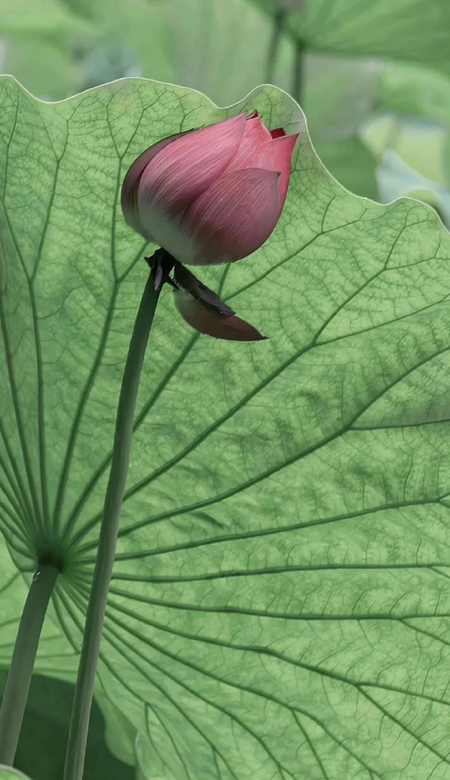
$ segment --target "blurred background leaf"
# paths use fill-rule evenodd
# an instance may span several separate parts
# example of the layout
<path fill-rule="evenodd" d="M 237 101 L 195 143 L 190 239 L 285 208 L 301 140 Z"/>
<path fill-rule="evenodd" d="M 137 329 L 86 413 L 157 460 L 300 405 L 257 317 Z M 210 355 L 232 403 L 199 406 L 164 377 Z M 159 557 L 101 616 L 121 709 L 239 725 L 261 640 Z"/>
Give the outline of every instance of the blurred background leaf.
<path fill-rule="evenodd" d="M 377 178 L 381 199 L 387 203 L 398 198 L 408 195 L 415 197 L 433 206 L 438 212 L 444 224 L 450 224 L 450 190 L 432 180 L 428 179 L 409 166 L 392 149 L 386 149 L 383 154 L 381 162 L 377 169 Z"/>
<path fill-rule="evenodd" d="M 61 780 L 64 769 L 65 754 L 74 688 L 69 682 L 35 674 L 32 679 L 27 707 L 16 756 L 15 766 L 34 780 Z M 118 752 L 125 757 L 123 748 L 118 746 L 125 744 L 125 733 L 130 734 L 130 728 L 122 715 L 121 728 L 116 731 L 112 739 L 113 720 L 109 720 L 107 741 L 105 743 L 105 721 L 96 701 L 93 702 L 87 748 L 84 780 L 135 780 L 134 751 L 126 756 L 127 760 L 125 764 L 116 757 Z M 2 698 L 7 676 L 7 670 L 0 668 L 0 702 Z M 117 745 L 118 750 L 114 750 L 114 754 L 107 748 Z M 0 780 L 9 780 L 7 775 L 3 776 L 0 771 Z M 108 709 L 111 713 L 111 702 Z"/>
<path fill-rule="evenodd" d="M 440 0 L 387 0 L 253 0 L 275 18 L 282 16 L 289 33 L 305 47 L 311 50 L 356 56 L 390 57 L 428 63 L 448 71 L 450 64 L 450 5 Z"/>
<path fill-rule="evenodd" d="M 90 26 L 80 16 L 76 8 L 71 11 L 70 4 L 57 0 L 37 0 L 33 2 L 26 0 L 1 0 L 0 30 L 1 34 L 10 34 L 16 36 L 33 36 L 41 35 L 57 39 L 72 32 L 82 32 Z"/>
<path fill-rule="evenodd" d="M 305 110 L 314 147 L 332 174 L 353 193 L 384 202 L 387 189 L 380 190 L 379 164 L 385 150 L 391 149 L 411 169 L 442 188 L 450 187 L 450 77 L 450 13 L 450 7 L 437 0 L 339 0 L 202 0 L 81 0 L 35 0 L 31 5 L 23 0 L 3 0 L 0 28 L 0 72 L 13 74 L 30 92 L 46 100 L 61 100 L 75 93 L 121 77 L 140 76 L 196 88 L 222 106 L 236 102 L 260 83 L 273 83 L 292 94 Z M 420 126 L 416 120 L 429 120 L 434 126 Z"/>
<path fill-rule="evenodd" d="M 0 767 L 0 780 L 31 780 L 27 777 L 19 771 L 13 768 L 2 765 Z"/>
<path fill-rule="evenodd" d="M 135 766 L 135 746 L 137 735 L 137 731 L 119 708 L 115 704 L 106 691 L 99 677 L 99 683 L 96 690 L 95 698 L 105 719 L 105 741 L 108 748 L 113 755 L 121 762 L 130 766 Z"/>

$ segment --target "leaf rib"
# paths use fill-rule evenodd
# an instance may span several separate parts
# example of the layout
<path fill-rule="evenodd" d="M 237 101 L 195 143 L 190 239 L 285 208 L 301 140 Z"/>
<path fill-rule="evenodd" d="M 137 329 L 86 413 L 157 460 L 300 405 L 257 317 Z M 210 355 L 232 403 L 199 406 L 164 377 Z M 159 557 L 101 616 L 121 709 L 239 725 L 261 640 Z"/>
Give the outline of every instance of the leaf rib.
<path fill-rule="evenodd" d="M 201 444 L 224 423 L 230 419 L 254 397 L 279 376 L 291 365 L 310 350 L 322 347 L 328 342 L 317 342 L 321 334 L 332 321 L 345 307 L 352 300 L 385 271 L 395 245 L 399 239 L 399 235 L 390 250 L 382 268 L 365 280 L 345 301 L 333 311 L 318 330 L 310 343 L 301 348 L 251 390 L 236 404 L 198 436 L 183 450 L 148 476 L 129 489 L 124 496 L 124 502 L 174 467 Z M 360 415 L 365 411 L 388 390 L 405 377 L 411 371 L 407 371 L 371 400 L 349 424 L 336 433 L 319 443 L 319 447 L 324 446 L 349 431 Z M 241 489 L 245 489 L 275 473 L 293 462 L 314 452 L 316 448 L 313 444 L 314 449 L 309 448 L 304 452 L 276 467 L 275 471 L 265 472 L 247 483 L 243 483 Z M 99 512 L 79 530 L 71 540 L 71 545 L 75 546 L 87 534 L 94 528 L 101 518 L 101 512 Z M 119 536 L 129 534 L 131 530 L 146 525 L 150 521 L 143 521 L 119 532 Z M 416 365 L 413 370 L 450 348 L 446 347 Z M 222 494 L 220 500 L 234 494 L 230 492 Z"/>
<path fill-rule="evenodd" d="M 82 417 L 104 355 L 114 313 L 114 308 L 118 292 L 118 286 L 115 282 L 111 295 L 104 324 L 93 363 L 80 397 L 77 406 L 71 427 L 58 484 L 57 492 L 53 514 L 53 521 L 54 529 L 58 530 L 59 526 L 67 481 Z M 67 533 L 67 525 L 64 532 Z"/>
<path fill-rule="evenodd" d="M 444 699 L 418 692 L 406 690 L 398 686 L 363 680 L 355 680 L 340 674 L 334 670 L 328 669 L 289 657 L 271 648 L 258 645 L 248 645 L 232 642 L 226 642 L 215 637 L 206 636 L 202 634 L 191 634 L 161 623 L 153 619 L 147 618 L 140 613 L 138 614 L 111 599 L 110 604 L 111 613 L 115 610 L 146 625 L 168 634 L 192 641 L 244 652 L 267 655 L 285 663 L 354 687 L 362 686 L 378 688 L 444 705 L 450 707 L 450 697 L 448 701 Z M 428 632 L 424 632 L 435 640 L 440 641 L 438 637 Z M 156 643 L 156 647 L 162 652 L 161 646 Z M 409 627 L 406 621 L 400 620 L 404 624 Z"/>
<path fill-rule="evenodd" d="M 389 503 L 357 511 L 303 523 L 298 523 L 279 527 L 233 534 L 228 534 L 181 544 L 174 547 L 156 548 L 138 553 L 120 554 L 116 555 L 116 560 L 132 560 L 175 551 L 200 547 L 208 545 L 230 541 L 231 542 L 241 539 L 255 538 L 283 533 L 287 531 L 325 525 L 391 509 L 397 509 L 412 506 L 419 506 L 433 504 L 441 498 L 436 498 L 403 502 Z M 153 523 L 175 516 L 175 512 L 171 510 L 151 519 Z M 187 511 L 197 508 L 197 504 L 187 508 L 183 507 L 177 510 L 177 514 L 183 514 Z M 95 548 L 97 544 L 93 543 L 80 548 L 79 553 Z M 83 559 L 83 563 L 91 563 L 93 559 Z M 208 498 L 208 502 L 213 501 Z"/>
<path fill-rule="evenodd" d="M 210 745 L 212 749 L 217 751 L 230 773 L 234 780 L 239 780 L 229 765 L 225 758 L 181 707 L 157 682 L 152 679 L 150 683 L 160 690 L 161 694 L 168 699 L 171 703 L 186 719 Z M 114 677 L 137 698 L 146 706 L 147 703 L 138 692 L 132 690 L 128 684 L 122 679 L 118 673 L 116 668 L 112 666 L 103 653 L 101 653 L 100 658 L 113 677 Z M 69 601 L 65 599 L 65 605 L 67 612 L 71 615 L 72 619 L 78 626 L 81 630 L 80 624 L 75 617 L 70 605 Z M 117 650 L 117 646 L 108 636 L 109 630 L 106 624 L 105 629 L 105 639 Z M 75 597 L 78 604 L 78 608 L 82 611 L 84 607 L 80 603 L 80 594 L 76 594 Z M 128 661 L 141 673 L 140 667 L 137 667 L 135 662 Z M 148 676 L 144 674 L 148 680 Z M 119 650 L 120 654 L 123 651 Z"/>
<path fill-rule="evenodd" d="M 36 524 L 43 530 L 43 525 L 40 508 L 33 476 L 30 459 L 26 442 L 24 429 L 15 379 L 8 334 L 4 309 L 3 305 L 0 305 L 0 322 L 3 334 L 3 338 L 9 381 L 11 393 L 18 431 L 22 452 L 22 456 L 33 505 Z"/>

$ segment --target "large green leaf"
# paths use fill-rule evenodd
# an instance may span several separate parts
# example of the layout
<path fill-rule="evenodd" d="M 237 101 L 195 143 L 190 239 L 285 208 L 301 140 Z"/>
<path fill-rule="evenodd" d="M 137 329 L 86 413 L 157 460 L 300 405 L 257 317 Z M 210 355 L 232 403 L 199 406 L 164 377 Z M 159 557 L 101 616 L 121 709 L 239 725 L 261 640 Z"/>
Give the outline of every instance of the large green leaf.
<path fill-rule="evenodd" d="M 252 344 L 217 341 L 194 333 L 175 313 L 170 291 L 165 290 L 157 307 L 138 404 L 135 437 L 99 668 L 101 688 L 139 733 L 136 749 L 143 774 L 155 780 L 296 779 L 450 778 L 449 662 L 446 649 L 450 598 L 448 573 L 450 462 L 448 386 L 450 263 L 450 237 L 430 208 L 409 199 L 384 207 L 348 194 L 327 174 L 314 154 L 298 108 L 285 92 L 264 86 L 230 109 L 218 109 L 197 91 L 140 80 L 121 80 L 55 105 L 37 102 L 8 77 L 1 81 L 2 194 L 0 275 L 2 344 L 0 458 L 1 524 L 12 559 L 3 550 L 6 604 L 2 618 L 6 661 L 25 591 L 24 579 L 14 569 L 32 570 L 36 552 L 58 555 L 64 562 L 36 668 L 73 679 L 95 554 L 121 375 L 133 320 L 147 272 L 142 253 L 153 251 L 124 224 L 117 201 L 126 167 L 144 148 L 164 136 L 225 118 L 245 108 L 258 109 L 269 126 L 303 127 L 288 198 L 279 226 L 262 250 L 236 265 L 203 270 L 201 278 L 270 339 Z"/>

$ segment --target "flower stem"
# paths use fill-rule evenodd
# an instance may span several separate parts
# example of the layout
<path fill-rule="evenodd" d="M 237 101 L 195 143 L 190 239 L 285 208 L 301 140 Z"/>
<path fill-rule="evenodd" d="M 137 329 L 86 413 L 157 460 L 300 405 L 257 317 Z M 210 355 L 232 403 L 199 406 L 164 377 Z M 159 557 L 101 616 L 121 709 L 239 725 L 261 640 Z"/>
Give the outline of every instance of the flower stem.
<path fill-rule="evenodd" d="M 150 331 L 160 291 L 155 291 L 155 270 L 152 270 L 145 288 L 135 322 L 124 371 L 117 412 L 111 468 L 106 492 L 95 566 L 87 612 L 80 662 L 72 710 L 65 764 L 64 780 L 82 780 L 89 720 L 103 624 L 114 559 L 122 503 L 128 471 L 132 439 L 135 408 L 141 372 Z"/>
<path fill-rule="evenodd" d="M 274 80 L 274 75 L 279 46 L 283 31 L 283 26 L 287 16 L 287 12 L 282 9 L 277 10 L 273 19 L 271 35 L 267 57 L 266 72 L 266 83 L 271 84 Z"/>
<path fill-rule="evenodd" d="M 59 572 L 55 566 L 48 564 L 43 564 L 36 572 L 33 578 L 22 613 L 0 711 L 0 764 L 13 765 L 23 718 L 39 640 L 48 604 Z"/>
<path fill-rule="evenodd" d="M 303 98 L 304 74 L 304 60 L 305 46 L 304 42 L 299 39 L 295 39 L 295 48 L 292 79 L 292 96 L 300 105 Z"/>

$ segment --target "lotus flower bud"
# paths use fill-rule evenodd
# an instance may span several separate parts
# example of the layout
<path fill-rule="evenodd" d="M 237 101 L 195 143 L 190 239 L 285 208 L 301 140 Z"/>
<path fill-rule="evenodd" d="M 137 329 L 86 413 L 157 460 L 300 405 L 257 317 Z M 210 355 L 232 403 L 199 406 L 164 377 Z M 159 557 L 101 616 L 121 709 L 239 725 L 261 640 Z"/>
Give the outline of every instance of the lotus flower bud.
<path fill-rule="evenodd" d="M 270 237 L 281 215 L 288 189 L 292 154 L 299 133 L 287 136 L 281 127 L 269 132 L 255 110 L 249 117 L 245 112 L 216 124 L 174 135 L 157 142 L 137 158 L 128 171 L 123 182 L 121 203 L 126 222 L 148 240 L 158 244 L 182 264 L 205 265 L 233 262 L 252 254 Z"/>

